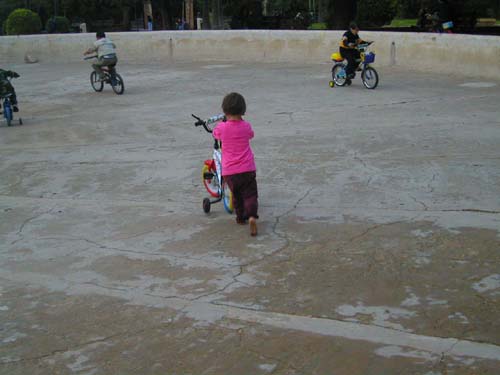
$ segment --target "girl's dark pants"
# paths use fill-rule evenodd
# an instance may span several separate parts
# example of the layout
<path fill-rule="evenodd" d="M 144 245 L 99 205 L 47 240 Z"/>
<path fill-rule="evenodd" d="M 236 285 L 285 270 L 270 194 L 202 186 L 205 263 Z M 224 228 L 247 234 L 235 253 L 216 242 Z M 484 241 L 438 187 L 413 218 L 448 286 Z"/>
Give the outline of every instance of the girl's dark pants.
<path fill-rule="evenodd" d="M 224 176 L 224 180 L 228 183 L 233 195 L 233 204 L 238 220 L 242 221 L 247 220 L 251 217 L 258 218 L 258 193 L 256 177 L 256 171 L 252 172 L 248 172 L 226 176 Z"/>

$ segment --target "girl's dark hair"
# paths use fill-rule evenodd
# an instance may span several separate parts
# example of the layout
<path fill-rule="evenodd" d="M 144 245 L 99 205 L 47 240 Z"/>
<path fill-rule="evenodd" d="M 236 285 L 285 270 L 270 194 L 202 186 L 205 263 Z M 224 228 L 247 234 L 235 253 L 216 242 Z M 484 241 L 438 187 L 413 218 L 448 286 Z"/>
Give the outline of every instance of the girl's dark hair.
<path fill-rule="evenodd" d="M 105 32 L 101 31 L 100 31 L 96 33 L 96 37 L 100 39 L 100 38 L 104 38 L 106 37 Z"/>
<path fill-rule="evenodd" d="M 352 29 L 358 29 L 358 26 L 356 22 L 352 21 L 351 23 L 350 21 L 349 28 Z"/>
<path fill-rule="evenodd" d="M 246 112 L 246 103 L 244 98 L 241 94 L 233 92 L 225 96 L 222 103 L 222 109 L 225 115 L 229 115 L 238 116 L 243 116 Z"/>

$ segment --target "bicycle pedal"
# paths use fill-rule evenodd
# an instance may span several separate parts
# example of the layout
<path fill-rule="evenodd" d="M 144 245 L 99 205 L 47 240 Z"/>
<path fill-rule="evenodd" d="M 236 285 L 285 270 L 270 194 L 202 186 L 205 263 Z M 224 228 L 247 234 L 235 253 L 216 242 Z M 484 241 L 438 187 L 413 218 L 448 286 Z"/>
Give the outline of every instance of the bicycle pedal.
<path fill-rule="evenodd" d="M 205 172 L 207 173 L 204 173 L 203 178 L 206 180 L 210 180 L 214 178 L 214 174 L 209 172 Z"/>

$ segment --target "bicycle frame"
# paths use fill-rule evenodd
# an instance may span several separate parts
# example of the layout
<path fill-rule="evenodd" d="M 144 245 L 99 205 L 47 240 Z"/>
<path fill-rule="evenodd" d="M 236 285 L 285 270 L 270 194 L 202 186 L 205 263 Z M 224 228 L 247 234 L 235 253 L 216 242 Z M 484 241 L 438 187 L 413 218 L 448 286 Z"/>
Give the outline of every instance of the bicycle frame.
<path fill-rule="evenodd" d="M 9 98 L 13 95 L 11 94 L 5 94 L 7 95 L 1 97 L 0 99 L 2 102 L 2 114 L 6 121 L 7 121 L 7 125 L 10 126 L 14 116 L 13 113 L 13 109 L 12 104 Z"/>
<path fill-rule="evenodd" d="M 214 145 L 213 149 L 212 160 L 206 160 L 204 164 L 209 165 L 215 164 L 215 168 L 216 176 L 218 183 L 218 191 L 219 199 L 211 203 L 219 202 L 223 198 L 222 179 L 222 161 L 221 142 L 215 139 L 214 140 Z M 212 134 L 213 130 L 208 126 L 219 121 L 224 120 L 225 116 L 221 115 L 214 116 L 206 120 L 202 120 L 202 119 L 194 115 L 191 116 L 197 120 L 194 126 L 202 126 L 208 133 Z"/>
<path fill-rule="evenodd" d="M 214 147 L 213 154 L 213 160 L 215 164 L 216 173 L 216 177 L 218 181 L 219 185 L 219 196 L 222 197 L 222 154 L 220 150 L 220 146 L 219 144 L 217 148 Z M 215 142 L 218 143 L 217 139 Z"/>
<path fill-rule="evenodd" d="M 369 44 L 362 44 L 357 48 L 360 53 L 360 59 L 358 60 L 358 64 L 362 65 L 362 71 L 365 71 L 367 67 L 369 67 L 371 63 L 370 62 L 366 62 L 365 58 L 368 51 Z M 342 63 L 344 70 L 347 66 L 347 62 L 344 60 Z"/>
<path fill-rule="evenodd" d="M 6 119 L 7 117 L 7 115 L 11 114 L 12 110 L 12 105 L 10 101 L 10 98 L 11 94 L 9 94 L 2 98 L 3 100 L 3 104 L 2 102 L 3 108 L 3 114 Z"/>
<path fill-rule="evenodd" d="M 114 78 L 116 75 L 116 67 L 114 66 L 102 66 L 101 69 L 104 72 L 105 76 L 109 77 L 110 79 L 114 79 Z M 89 56 L 84 58 L 84 60 L 98 59 L 98 56 L 94 55 L 95 56 Z"/>

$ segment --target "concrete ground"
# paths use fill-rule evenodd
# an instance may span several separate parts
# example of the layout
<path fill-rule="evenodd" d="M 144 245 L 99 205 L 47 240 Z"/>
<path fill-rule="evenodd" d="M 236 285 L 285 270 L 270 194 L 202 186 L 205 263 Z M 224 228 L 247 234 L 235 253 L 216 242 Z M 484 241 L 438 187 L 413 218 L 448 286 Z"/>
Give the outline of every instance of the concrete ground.
<path fill-rule="evenodd" d="M 89 66 L 85 64 L 11 66 L 23 76 L 16 82 L 25 126 L 0 127 L 0 374 L 120 374 L 304 374 L 498 374 L 500 366 L 500 121 L 498 102 L 500 82 L 480 82 L 467 78 L 409 73 L 399 69 L 380 69 L 382 83 L 376 91 L 365 90 L 357 79 L 351 88 L 328 88 L 330 65 L 302 66 L 266 65 L 186 64 L 155 66 L 119 65 L 127 86 L 125 96 L 115 96 L 108 86 L 103 93 L 94 93 L 88 83 Z M 192 125 L 191 113 L 207 116 L 218 113 L 222 96 L 233 89 L 242 93 L 248 101 L 248 117 L 257 132 L 253 145 L 257 160 L 260 201 L 260 236 L 251 239 L 247 227 L 237 226 L 219 203 L 207 217 L 200 204 L 206 195 L 200 176 L 202 162 L 212 154 L 210 136 Z"/>

